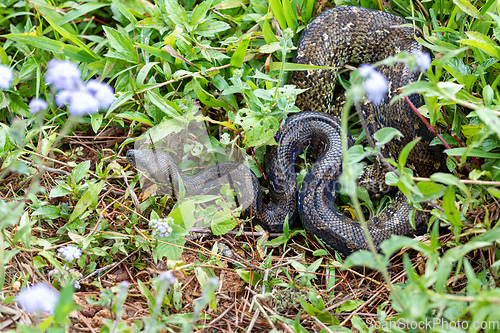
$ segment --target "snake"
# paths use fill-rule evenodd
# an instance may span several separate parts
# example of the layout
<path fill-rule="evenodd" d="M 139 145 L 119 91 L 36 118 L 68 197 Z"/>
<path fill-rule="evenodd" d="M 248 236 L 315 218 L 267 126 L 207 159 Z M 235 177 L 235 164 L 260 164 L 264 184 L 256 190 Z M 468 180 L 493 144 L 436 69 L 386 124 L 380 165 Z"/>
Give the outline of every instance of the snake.
<path fill-rule="evenodd" d="M 324 69 L 293 71 L 288 82 L 305 91 L 297 96 L 296 105 L 302 111 L 287 118 L 281 125 L 275 137 L 277 145 L 272 148 L 267 158 L 267 177 L 269 184 L 269 202 L 264 202 L 259 180 L 249 168 L 237 162 L 222 162 L 205 169 L 194 175 L 188 175 L 179 169 L 167 152 L 153 149 L 132 149 L 127 151 L 127 161 L 141 171 L 146 172 L 154 181 L 171 186 L 175 195 L 183 191 L 193 195 L 207 193 L 217 185 L 229 183 L 238 195 L 238 204 L 244 208 L 244 214 L 269 232 L 282 232 L 285 221 L 291 224 L 300 219 L 305 230 L 311 235 L 318 238 L 327 248 L 345 255 L 370 248 L 361 224 L 340 213 L 335 206 L 335 199 L 339 190 L 339 178 L 342 172 L 342 137 L 335 86 L 339 71 L 330 68 L 341 68 L 348 64 L 374 63 L 404 51 L 410 52 L 425 51 L 415 38 L 418 34 L 405 18 L 390 13 L 354 6 L 339 6 L 325 11 L 314 18 L 305 29 L 300 38 L 293 61 L 297 63 L 329 67 Z M 376 68 L 388 79 L 389 91 L 383 102 L 377 106 L 364 99 L 361 106 L 371 136 L 380 128 L 391 127 L 398 129 L 402 135 L 388 143 L 382 151 L 392 156 L 398 156 L 406 144 L 417 138 L 421 138 L 408 155 L 407 166 L 417 175 L 426 177 L 443 168 L 443 156 L 439 147 L 429 145 L 434 136 L 402 98 L 391 104 L 390 99 L 397 94 L 399 89 L 419 79 L 419 73 L 412 71 L 405 63 L 397 63 L 392 66 L 380 66 Z M 382 242 L 394 235 L 410 235 L 425 232 L 430 216 L 429 211 L 417 210 L 414 215 L 414 228 L 410 222 L 410 216 L 413 209 L 402 192 L 398 192 L 393 201 L 387 208 L 366 222 L 367 229 L 377 250 Z M 306 150 L 314 153 L 317 158 L 298 188 L 295 161 Z M 418 108 L 424 104 L 422 96 L 413 93 L 408 99 Z M 378 175 L 373 176 L 367 175 L 368 183 L 379 185 L 382 181 Z M 347 132 L 348 145 L 352 146 L 353 140 Z"/>

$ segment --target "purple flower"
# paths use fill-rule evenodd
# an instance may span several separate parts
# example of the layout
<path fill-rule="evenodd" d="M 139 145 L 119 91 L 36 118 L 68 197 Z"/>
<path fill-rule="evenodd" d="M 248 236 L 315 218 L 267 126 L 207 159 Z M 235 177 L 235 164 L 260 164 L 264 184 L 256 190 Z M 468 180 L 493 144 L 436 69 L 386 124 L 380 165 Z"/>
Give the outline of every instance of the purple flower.
<path fill-rule="evenodd" d="M 61 61 L 56 59 L 52 59 L 48 64 L 48 70 L 45 78 L 48 83 L 53 85 L 54 88 L 58 90 L 75 90 L 80 88 L 83 84 L 83 83 L 80 77 L 81 73 L 77 66 L 73 62 L 69 61 Z"/>
<path fill-rule="evenodd" d="M 10 67 L 4 65 L 0 65 L 0 88 L 7 89 L 9 89 L 13 76 L 13 75 L 12 71 Z"/>
<path fill-rule="evenodd" d="M 32 99 L 29 104 L 29 109 L 31 114 L 34 114 L 47 109 L 48 105 L 46 101 L 42 99 L 38 98 L 34 99 Z"/>
<path fill-rule="evenodd" d="M 388 90 L 388 83 L 386 78 L 379 72 L 374 70 L 369 76 L 369 77 L 364 80 L 363 86 L 367 95 L 367 97 L 373 104 L 378 105 L 382 102 Z"/>
<path fill-rule="evenodd" d="M 98 112 L 99 107 L 99 103 L 96 98 L 95 98 L 89 93 L 84 90 L 79 90 L 77 91 L 71 92 L 69 106 L 69 111 L 70 115 L 75 116 L 90 114 L 94 114 Z"/>
<path fill-rule="evenodd" d="M 427 71 L 427 70 L 430 66 L 431 62 L 431 58 L 429 54 L 425 52 L 417 51 L 419 52 L 414 53 L 413 55 L 415 56 L 417 65 L 419 70 L 422 72 Z"/>
<path fill-rule="evenodd" d="M 360 76 L 364 78 L 368 77 L 368 76 L 374 72 L 375 72 L 373 65 L 369 64 L 363 64 L 359 66 L 358 71 Z"/>
<path fill-rule="evenodd" d="M 169 236 L 173 231 L 172 227 L 169 224 L 169 222 L 173 222 L 173 218 L 169 217 L 165 219 L 152 219 L 149 223 L 149 225 L 152 229 L 152 235 L 156 238 L 165 238 Z"/>
<path fill-rule="evenodd" d="M 99 105 L 99 109 L 105 109 L 109 108 L 115 99 L 114 92 L 112 88 L 108 84 L 102 83 L 96 80 L 89 80 L 86 84 L 86 88 L 89 93 L 92 94 L 94 98 L 98 101 Z"/>
<path fill-rule="evenodd" d="M 119 287 L 123 289 L 128 290 L 129 286 L 130 288 L 130 283 L 126 281 L 121 281 L 118 285 Z"/>
<path fill-rule="evenodd" d="M 172 272 L 168 271 L 164 271 L 159 274 L 159 280 L 162 281 L 169 283 L 170 285 L 175 284 L 176 280 Z"/>
<path fill-rule="evenodd" d="M 68 245 L 66 246 L 58 249 L 58 251 L 63 258 L 68 261 L 72 261 L 81 257 L 82 253 L 81 250 L 76 247 L 72 245 Z"/>
<path fill-rule="evenodd" d="M 16 301 L 21 308 L 26 312 L 32 313 L 39 312 L 47 312 L 53 314 L 57 303 L 59 298 L 59 294 L 51 288 L 48 284 L 44 283 L 40 283 L 33 286 L 25 288 L 16 296 Z"/>
<path fill-rule="evenodd" d="M 69 104 L 71 100 L 72 95 L 72 91 L 64 90 L 61 91 L 56 94 L 55 98 L 56 104 L 60 107 L 64 106 L 65 104 Z"/>

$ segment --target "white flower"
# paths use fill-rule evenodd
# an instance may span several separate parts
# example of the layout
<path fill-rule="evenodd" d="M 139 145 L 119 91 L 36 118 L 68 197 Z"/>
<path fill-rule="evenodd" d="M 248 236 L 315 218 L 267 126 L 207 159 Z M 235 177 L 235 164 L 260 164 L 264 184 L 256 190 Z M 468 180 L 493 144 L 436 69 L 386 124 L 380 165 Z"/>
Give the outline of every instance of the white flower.
<path fill-rule="evenodd" d="M 168 271 L 164 271 L 159 274 L 159 280 L 162 281 L 169 283 L 170 285 L 175 284 L 176 280 L 172 272 Z"/>
<path fill-rule="evenodd" d="M 9 89 L 13 76 L 13 75 L 12 71 L 10 67 L 4 65 L 0 65 L 0 88 L 7 89 Z"/>
<path fill-rule="evenodd" d="M 363 84 L 363 88 L 364 88 L 368 98 L 373 104 L 378 105 L 382 102 L 388 90 L 388 83 L 386 78 L 379 72 L 374 70 L 365 80 Z"/>
<path fill-rule="evenodd" d="M 52 59 L 48 64 L 48 70 L 45 78 L 48 83 L 52 84 L 55 89 L 60 90 L 75 90 L 80 88 L 83 84 L 83 83 L 80 77 L 81 75 L 80 71 L 77 66 L 73 62 L 69 61 L 61 61 L 56 59 Z"/>
<path fill-rule="evenodd" d="M 38 98 L 34 99 L 32 99 L 29 104 L 29 110 L 31 114 L 34 114 L 47 109 L 48 105 L 46 101 L 42 99 Z"/>
<path fill-rule="evenodd" d="M 149 225 L 152 229 L 152 235 L 156 238 L 165 238 L 169 236 L 173 231 L 172 227 L 168 224 L 172 222 L 173 222 L 173 218 L 169 217 L 165 219 L 152 219 L 149 223 Z"/>
<path fill-rule="evenodd" d="M 431 62 L 431 58 L 429 54 L 425 52 L 417 51 L 419 52 L 414 53 L 413 55 L 415 56 L 417 65 L 419 70 L 422 72 L 427 71 L 427 70 L 430 66 Z"/>
<path fill-rule="evenodd" d="M 102 83 L 96 80 L 89 80 L 86 84 L 86 90 L 98 101 L 99 105 L 99 109 L 108 109 L 115 100 L 115 96 L 113 90 L 108 84 Z"/>
<path fill-rule="evenodd" d="M 26 312 L 32 313 L 37 312 L 47 312 L 53 314 L 57 303 L 59 298 L 59 294 L 51 288 L 48 284 L 44 283 L 40 283 L 33 286 L 24 289 L 16 296 L 16 301 L 21 308 Z"/>
<path fill-rule="evenodd" d="M 375 72 L 373 65 L 369 64 L 363 64 L 359 66 L 358 70 L 361 77 L 365 78 L 367 77 L 374 72 Z"/>
<path fill-rule="evenodd" d="M 66 246 L 58 249 L 58 251 L 64 259 L 68 261 L 72 261 L 79 258 L 82 254 L 81 250 L 76 247 L 72 245 L 68 245 Z"/>
<path fill-rule="evenodd" d="M 77 116 L 89 114 L 94 114 L 98 112 L 99 106 L 99 102 L 92 95 L 87 92 L 83 90 L 79 90 L 71 93 L 68 112 L 73 116 Z"/>

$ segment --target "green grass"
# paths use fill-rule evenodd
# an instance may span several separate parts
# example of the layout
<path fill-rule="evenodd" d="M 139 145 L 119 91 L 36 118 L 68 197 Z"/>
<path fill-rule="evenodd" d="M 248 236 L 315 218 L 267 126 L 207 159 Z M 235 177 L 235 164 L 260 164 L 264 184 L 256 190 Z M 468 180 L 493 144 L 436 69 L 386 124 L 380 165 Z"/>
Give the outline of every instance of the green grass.
<path fill-rule="evenodd" d="M 412 331 L 451 331 L 498 332 L 500 325 L 499 251 L 500 181 L 500 45 L 500 7 L 497 1 L 390 1 L 390 8 L 375 1 L 334 1 L 334 5 L 351 4 L 388 11 L 409 19 L 424 35 L 419 41 L 430 51 L 433 61 L 423 80 L 405 88 L 403 94 L 422 93 L 426 103 L 420 110 L 446 141 L 449 174 L 435 174 L 429 179 L 415 178 L 405 167 L 405 156 L 394 162 L 400 177 L 390 174 L 387 179 L 406 193 L 414 204 L 434 199 L 429 234 L 418 240 L 398 236 L 384 243 L 382 254 L 360 251 L 347 258 L 328 252 L 300 228 L 286 229 L 283 235 L 268 241 L 267 235 L 240 218 L 235 204 L 216 197 L 190 198 L 176 202 L 172 197 L 141 183 L 136 171 L 127 166 L 125 151 L 147 139 L 158 143 L 170 134 L 183 140 L 178 165 L 192 171 L 221 159 L 240 158 L 261 178 L 265 154 L 284 116 L 298 111 L 293 102 L 300 91 L 285 84 L 300 33 L 315 15 L 331 6 L 323 2 L 290 0 L 132 1 L 89 1 L 84 3 L 4 0 L 0 6 L 0 62 L 12 68 L 15 75 L 10 89 L 0 90 L 0 275 L 3 330 L 27 332 L 96 331 L 108 332 L 207 331 L 349 331 L 405 331 L 421 324 Z M 55 93 L 44 81 L 48 61 L 55 58 L 71 60 L 80 68 L 83 80 L 100 79 L 114 87 L 117 99 L 108 110 L 91 116 L 72 117 L 54 102 Z M 46 280 L 62 293 L 54 316 L 20 316 L 14 297 L 23 287 Z M 359 216 L 360 204 L 373 213 L 388 200 L 372 201 L 362 192 L 350 192 L 343 198 L 346 211 Z M 160 240 L 153 238 L 148 221 L 168 217 L 174 224 L 172 235 Z M 84 253 L 74 262 L 66 263 L 56 250 L 71 243 Z M 48 100 L 49 110 L 31 116 L 27 103 L 36 96 Z M 361 156 L 371 155 L 358 145 L 349 157 L 352 169 Z M 157 275 L 166 270 L 174 272 L 175 284 L 165 284 Z M 348 124 L 355 138 L 361 137 L 361 126 L 355 121 Z M 187 124 L 196 124 L 197 135 L 181 135 Z M 194 224 L 201 239 L 191 240 L 185 238 Z M 291 299 L 291 304 L 276 304 L 279 298 Z M 128 291 L 120 282 L 130 283 Z M 72 289 L 76 280 L 81 289 Z"/>

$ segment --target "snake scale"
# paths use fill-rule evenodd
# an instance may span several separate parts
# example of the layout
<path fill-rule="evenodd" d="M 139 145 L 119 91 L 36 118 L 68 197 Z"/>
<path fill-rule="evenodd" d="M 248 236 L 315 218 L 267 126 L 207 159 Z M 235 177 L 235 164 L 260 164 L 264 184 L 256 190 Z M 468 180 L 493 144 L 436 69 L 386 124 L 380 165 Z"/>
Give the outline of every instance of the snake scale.
<path fill-rule="evenodd" d="M 334 88 L 337 71 L 324 69 L 293 72 L 289 83 L 308 90 L 298 96 L 295 104 L 303 111 L 288 118 L 281 127 L 275 138 L 278 145 L 272 148 L 267 160 L 270 202 L 264 203 L 258 179 L 247 167 L 235 162 L 222 162 L 191 176 L 183 174 L 166 152 L 144 149 L 127 151 L 128 163 L 145 172 L 158 183 L 171 184 L 175 193 L 179 192 L 179 180 L 183 185 L 187 194 L 207 193 L 217 183 L 228 182 L 240 192 L 239 203 L 253 219 L 254 223 L 259 223 L 270 232 L 281 232 L 287 215 L 291 224 L 299 215 L 305 229 L 312 235 L 316 236 L 330 248 L 347 255 L 355 251 L 369 248 L 360 224 L 336 211 L 334 203 L 338 188 L 338 178 L 342 170 L 340 123 L 335 113 Z M 294 62 L 322 66 L 341 67 L 348 63 L 373 63 L 403 51 L 413 52 L 423 50 L 421 45 L 416 42 L 414 28 L 403 26 L 408 21 L 396 15 L 354 6 L 339 6 L 324 12 L 313 19 L 300 38 Z M 372 134 L 381 127 L 391 126 L 403 132 L 403 137 L 391 141 L 385 149 L 393 156 L 398 156 L 404 146 L 417 137 L 421 138 L 408 157 L 408 166 L 421 176 L 425 177 L 443 167 L 442 156 L 438 148 L 429 146 L 433 136 L 402 99 L 389 106 L 389 101 L 398 89 L 418 79 L 418 74 L 413 72 L 404 64 L 398 63 L 394 67 L 377 67 L 389 81 L 389 92 L 382 104 L 378 106 L 365 102 L 362 109 Z M 393 234 L 408 235 L 415 232 L 409 222 L 409 214 L 413 208 L 406 203 L 406 197 L 399 191 L 392 204 L 367 222 L 370 234 L 376 246 Z M 315 152 L 317 158 L 298 191 L 296 179 L 295 159 L 306 150 Z M 416 231 L 426 230 L 429 214 L 418 210 L 415 215 Z M 422 97 L 413 94 L 410 99 L 418 107 L 422 105 Z"/>

